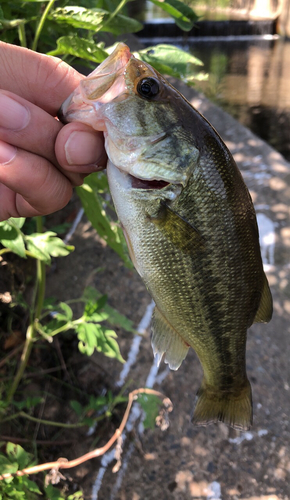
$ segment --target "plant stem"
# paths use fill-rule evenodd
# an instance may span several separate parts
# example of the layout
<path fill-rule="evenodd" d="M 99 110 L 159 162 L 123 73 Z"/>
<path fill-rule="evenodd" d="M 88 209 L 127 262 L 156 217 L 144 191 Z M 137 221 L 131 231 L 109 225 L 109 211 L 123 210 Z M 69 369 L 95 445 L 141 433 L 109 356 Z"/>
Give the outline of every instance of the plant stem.
<path fill-rule="evenodd" d="M 19 39 L 21 46 L 26 48 L 27 47 L 27 43 L 25 29 L 25 25 L 24 23 L 20 23 L 18 27 L 18 33 Z"/>
<path fill-rule="evenodd" d="M 81 422 L 73 424 L 67 424 L 65 423 L 46 420 L 43 420 L 32 416 L 22 411 L 17 414 L 17 415 L 25 418 L 34 422 L 36 422 L 40 424 L 59 427 L 66 428 L 75 428 L 87 426 L 87 424 Z M 100 416 L 93 419 L 95 421 L 100 421 L 106 418 L 108 416 L 105 414 Z"/>
<path fill-rule="evenodd" d="M 7 397 L 7 403 L 10 403 L 16 391 L 23 374 L 28 362 L 30 355 L 32 347 L 33 341 L 33 325 L 29 324 L 26 335 L 26 339 L 20 361 L 20 364 L 12 384 L 8 392 Z"/>
<path fill-rule="evenodd" d="M 117 440 L 121 437 L 129 417 L 132 404 L 138 395 L 143 393 L 148 394 L 153 394 L 163 399 L 163 404 L 169 413 L 173 407 L 171 401 L 158 391 L 147 388 L 141 388 L 131 392 L 128 397 L 128 402 L 127 407 L 120 425 L 113 435 L 105 445 L 89 452 L 76 459 L 69 461 L 64 458 L 56 460 L 58 461 L 38 465 L 21 470 L 19 470 L 15 473 L 5 473 L 0 475 L 0 480 L 8 479 L 14 476 L 23 476 L 27 474 L 34 474 L 44 470 L 55 469 L 68 469 L 81 464 L 93 458 L 95 458 L 105 454 Z"/>
<path fill-rule="evenodd" d="M 0 256 L 6 253 L 12 252 L 15 253 L 14 251 L 8 248 L 4 248 L 0 250 Z M 25 250 L 25 255 L 29 257 L 35 258 L 35 255 L 31 252 L 27 250 Z"/>
<path fill-rule="evenodd" d="M 6 253 L 12 252 L 13 251 L 8 248 L 4 248 L 0 250 L 0 256 Z"/>
<path fill-rule="evenodd" d="M 127 2 L 129 0 L 121 0 L 121 1 L 118 6 L 117 6 L 115 10 L 107 19 L 103 24 L 101 24 L 99 28 L 95 30 L 95 33 L 102 29 L 116 16 Z"/>
<path fill-rule="evenodd" d="M 36 51 L 37 49 L 38 41 L 45 22 L 49 12 L 53 5 L 55 1 L 56 0 L 50 0 L 50 1 L 47 5 L 41 17 L 38 25 L 36 31 L 34 39 L 32 45 L 32 50 Z"/>
<path fill-rule="evenodd" d="M 36 308 L 35 315 L 35 321 L 38 321 L 42 311 L 45 294 L 46 278 L 45 268 L 46 266 L 44 262 L 38 259 L 37 260 L 37 280 L 38 292 Z M 36 219 L 37 232 L 42 234 L 43 230 L 43 221 L 41 216 L 37 216 Z"/>
<path fill-rule="evenodd" d="M 1 422 L 1 424 L 8 421 L 12 420 L 19 417 L 21 413 L 22 412 L 18 412 L 14 414 L 2 419 Z"/>
<path fill-rule="evenodd" d="M 34 313 L 31 318 L 26 334 L 26 339 L 20 361 L 20 364 L 12 384 L 8 392 L 7 398 L 7 402 L 10 403 L 16 391 L 28 362 L 31 352 L 33 344 L 36 339 L 37 331 L 37 325 L 42 311 L 45 293 L 45 283 L 46 279 L 45 270 L 45 263 L 37 258 L 36 291 L 36 305 L 32 305 Z M 42 233 L 43 231 L 43 225 L 42 216 L 36 216 L 37 232 Z"/>

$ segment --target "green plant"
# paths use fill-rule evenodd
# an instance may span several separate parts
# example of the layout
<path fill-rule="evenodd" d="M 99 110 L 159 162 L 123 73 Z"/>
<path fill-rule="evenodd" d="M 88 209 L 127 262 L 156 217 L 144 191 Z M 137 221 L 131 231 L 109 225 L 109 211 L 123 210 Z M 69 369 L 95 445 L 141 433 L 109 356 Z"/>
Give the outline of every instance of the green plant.
<path fill-rule="evenodd" d="M 65 244 L 53 230 L 44 231 L 43 217 L 36 217 L 35 226 L 31 231 L 31 223 L 23 218 L 13 219 L 0 223 L 0 261 L 12 253 L 23 259 L 34 259 L 36 266 L 32 297 L 27 301 L 20 295 L 13 297 L 6 329 L 13 331 L 13 312 L 20 304 L 24 312 L 22 328 L 26 330 L 25 345 L 16 348 L 23 351 L 11 383 L 11 376 L 16 368 L 8 355 L 6 364 L 10 363 L 8 381 L 0 382 L 0 390 L 3 394 L 0 405 L 0 416 L 3 422 L 21 420 L 63 428 L 81 427 L 110 416 L 117 404 L 124 401 L 123 395 L 114 396 L 110 393 L 105 397 L 89 396 L 83 405 L 79 400 L 71 399 L 70 405 L 77 418 L 77 422 L 69 424 L 44 420 L 33 415 L 34 411 L 41 403 L 42 397 L 19 397 L 18 390 L 24 376 L 33 347 L 51 341 L 59 333 L 77 336 L 79 351 L 90 356 L 95 350 L 123 362 L 116 338 L 115 327 L 121 327 L 127 331 L 135 333 L 132 323 L 108 305 L 106 297 L 91 289 L 86 289 L 80 301 L 83 305 L 83 314 L 75 319 L 69 300 L 59 303 L 45 298 L 46 280 L 46 268 L 54 258 L 64 257 L 73 251 L 73 247 Z M 143 28 L 141 23 L 126 14 L 128 0 L 81 0 L 69 2 L 65 0 L 8 0 L 2 0 L 0 8 L 0 40 L 64 58 L 70 64 L 82 63 L 92 68 L 106 58 L 113 48 L 106 47 L 102 37 L 106 32 L 112 36 L 136 32 Z M 108 187 L 106 176 L 101 172 L 89 176 L 81 187 L 76 188 L 88 218 L 101 237 L 123 260 L 126 266 L 131 266 L 121 228 L 115 220 L 107 195 Z M 159 45 L 135 53 L 139 58 L 151 64 L 162 73 L 181 78 L 190 83 L 201 75 L 199 68 L 202 63 L 194 57 L 175 47 L 167 45 Z M 0 499 L 36 498 L 39 493 L 38 486 L 23 475 L 13 481 L 7 480 L 0 482 Z M 197 17 L 192 9 L 179 0 L 150 0 L 173 17 L 178 26 L 184 30 L 190 30 Z M 16 471 L 28 465 L 32 458 L 21 446 L 10 444 L 6 448 L 6 455 L 0 455 L 0 475 L 3 470 Z M 145 397 L 144 402 L 150 414 L 148 425 L 153 426 L 155 414 L 159 407 L 157 401 L 149 403 Z M 49 485 L 44 491 L 48 498 L 63 498 L 58 490 Z M 97 417 L 89 417 L 91 411 L 101 412 Z"/>
<path fill-rule="evenodd" d="M 4 479 L 0 482 L 0 496 L 1 500 L 36 500 L 40 496 L 49 500 L 64 500 L 62 499 L 72 500 L 83 499 L 83 494 L 79 491 L 72 495 L 65 496 L 56 488 L 54 488 L 51 483 L 43 487 L 43 494 L 36 482 L 32 480 L 26 475 L 19 476 L 15 475 L 18 471 L 36 465 L 32 455 L 28 453 L 19 445 L 9 442 L 6 446 L 6 454 L 0 453 L 0 464 L 1 474 L 12 474 L 16 476 Z"/>
<path fill-rule="evenodd" d="M 64 497 L 60 491 L 51 485 L 58 483 L 61 477 L 60 469 L 68 469 L 96 457 L 103 455 L 116 442 L 118 451 L 116 455 L 117 462 L 113 469 L 116 473 L 121 464 L 122 442 L 122 434 L 128 419 L 133 402 L 138 398 L 145 414 L 144 425 L 151 426 L 155 421 L 164 431 L 167 427 L 167 414 L 172 411 L 172 403 L 159 392 L 148 388 L 140 388 L 129 393 L 128 397 L 127 406 L 120 425 L 105 445 L 71 461 L 61 458 L 54 462 L 46 463 L 38 465 L 31 463 L 33 457 L 20 446 L 12 443 L 8 443 L 6 449 L 6 455 L 0 453 L 0 498 L 4 500 L 26 498 L 34 500 L 36 493 L 42 494 L 35 482 L 28 479 L 28 476 L 34 474 L 50 469 L 52 470 L 45 478 L 44 496 L 50 500 L 61 500 L 65 498 L 69 500 L 83 499 L 83 495 L 80 491 L 66 497 Z M 80 406 L 78 402 L 74 401 L 72 405 L 77 413 L 83 413 L 84 409 Z M 91 400 L 86 409 L 98 409 L 98 401 Z M 115 400 L 109 397 L 109 400 L 113 405 Z M 125 399 L 120 395 L 118 402 Z"/>

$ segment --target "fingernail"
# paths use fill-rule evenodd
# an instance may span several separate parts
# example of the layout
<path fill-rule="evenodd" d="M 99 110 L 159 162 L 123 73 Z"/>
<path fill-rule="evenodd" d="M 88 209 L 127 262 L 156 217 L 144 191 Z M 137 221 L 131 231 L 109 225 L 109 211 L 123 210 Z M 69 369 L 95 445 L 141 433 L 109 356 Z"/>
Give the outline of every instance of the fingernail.
<path fill-rule="evenodd" d="M 23 106 L 20 103 L 4 94 L 0 93 L 0 127 L 15 131 L 20 130 L 26 127 L 29 121 L 30 115 L 29 111 Z"/>
<path fill-rule="evenodd" d="M 4 165 L 7 164 L 12 161 L 16 154 L 17 150 L 17 148 L 0 140 L 0 164 Z"/>
<path fill-rule="evenodd" d="M 89 165 L 97 163 L 100 156 L 102 146 L 99 138 L 96 134 L 88 132 L 74 131 L 69 137 L 65 145 L 65 151 L 67 163 L 70 165 Z"/>

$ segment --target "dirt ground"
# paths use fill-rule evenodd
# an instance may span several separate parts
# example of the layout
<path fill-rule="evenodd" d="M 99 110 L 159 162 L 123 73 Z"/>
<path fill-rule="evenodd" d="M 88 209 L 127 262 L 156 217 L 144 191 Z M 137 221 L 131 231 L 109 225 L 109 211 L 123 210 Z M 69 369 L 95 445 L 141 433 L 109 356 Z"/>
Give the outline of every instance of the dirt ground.
<path fill-rule="evenodd" d="M 169 372 L 163 362 L 156 377 L 154 387 L 172 399 L 174 408 L 170 416 L 170 427 L 163 432 L 159 429 L 143 431 L 138 419 L 131 431 L 127 433 L 123 446 L 123 463 L 118 473 L 112 473 L 112 454 L 104 459 L 94 459 L 68 473 L 84 490 L 86 500 L 184 500 L 188 499 L 257 500 L 290 500 L 290 361 L 289 317 L 290 313 L 290 226 L 289 207 L 290 185 L 290 166 L 280 155 L 197 92 L 179 84 L 181 91 L 214 125 L 231 150 L 251 192 L 260 223 L 262 253 L 274 300 L 274 317 L 269 325 L 254 325 L 249 331 L 247 347 L 247 370 L 253 388 L 254 424 L 250 432 L 242 433 L 228 429 L 224 424 L 212 425 L 205 428 L 193 427 L 190 420 L 193 408 L 194 396 L 200 384 L 202 373 L 197 357 L 192 349 L 177 372 Z M 128 270 L 113 252 L 96 235 L 84 217 L 70 242 L 76 246 L 74 254 L 57 262 L 55 267 L 48 275 L 48 295 L 63 300 L 79 297 L 85 286 L 93 286 L 109 296 L 109 303 L 131 318 L 137 327 L 151 299 L 135 271 Z M 122 368 L 120 364 L 94 355 L 76 376 L 88 391 L 99 391 L 98 384 L 114 387 Z M 131 388 L 143 387 L 154 362 L 148 331 L 142 340 L 139 353 L 126 379 L 131 381 Z M 98 426 L 91 438 L 83 435 L 68 449 L 61 450 L 69 459 L 87 452 L 99 431 Z M 132 342 L 132 335 L 119 331 L 120 344 L 125 360 Z M 110 437 L 116 423 L 112 421 L 109 426 L 102 430 L 102 444 Z"/>

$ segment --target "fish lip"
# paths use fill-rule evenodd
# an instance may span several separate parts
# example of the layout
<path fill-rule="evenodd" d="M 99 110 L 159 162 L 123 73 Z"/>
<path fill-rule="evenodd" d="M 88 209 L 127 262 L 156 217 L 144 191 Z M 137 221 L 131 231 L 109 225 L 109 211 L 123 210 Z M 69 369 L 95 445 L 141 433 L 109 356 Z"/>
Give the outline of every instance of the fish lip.
<path fill-rule="evenodd" d="M 102 105 L 102 98 L 112 89 L 119 79 L 123 77 L 130 59 L 134 57 L 131 53 L 129 47 L 122 43 L 119 43 L 113 52 L 87 77 L 81 80 L 78 86 L 63 103 L 57 114 L 60 121 L 65 124 L 75 120 L 80 121 L 84 123 L 88 123 L 88 119 L 87 114 L 95 113 L 97 107 Z M 116 95 L 110 102 L 116 101 L 120 95 Z M 123 91 L 122 98 L 125 96 Z"/>

